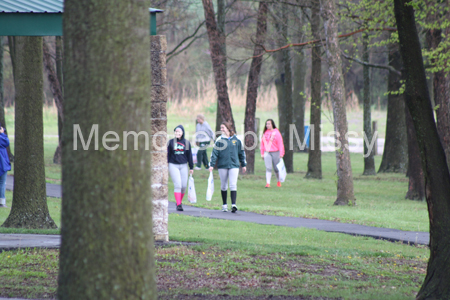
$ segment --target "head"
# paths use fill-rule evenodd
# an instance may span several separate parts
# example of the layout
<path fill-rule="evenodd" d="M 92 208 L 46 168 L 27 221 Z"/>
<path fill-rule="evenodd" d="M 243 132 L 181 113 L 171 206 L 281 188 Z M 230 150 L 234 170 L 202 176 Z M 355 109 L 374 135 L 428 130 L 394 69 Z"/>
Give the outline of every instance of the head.
<path fill-rule="evenodd" d="M 203 123 L 205 119 L 204 115 L 202 114 L 198 114 L 197 117 L 197 121 L 198 123 L 203 124 Z"/>
<path fill-rule="evenodd" d="M 220 126 L 220 130 L 221 130 L 223 134 L 229 137 L 234 135 L 235 133 L 233 129 L 232 123 L 230 122 L 222 122 Z"/>
<path fill-rule="evenodd" d="M 182 125 L 180 125 L 176 127 L 174 131 L 174 134 L 177 139 L 182 139 L 184 136 L 184 129 Z"/>
<path fill-rule="evenodd" d="M 265 132 L 267 130 L 272 130 L 277 128 L 273 120 L 272 119 L 268 119 L 265 124 L 264 131 L 262 132 Z"/>

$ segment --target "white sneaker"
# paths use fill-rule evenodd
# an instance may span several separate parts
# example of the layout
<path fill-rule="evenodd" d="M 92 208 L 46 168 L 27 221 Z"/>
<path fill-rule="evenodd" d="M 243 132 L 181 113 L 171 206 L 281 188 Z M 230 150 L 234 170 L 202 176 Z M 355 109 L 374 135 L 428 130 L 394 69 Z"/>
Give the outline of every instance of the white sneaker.
<path fill-rule="evenodd" d="M 222 205 L 222 210 L 223 212 L 227 212 L 228 211 L 226 203 L 225 205 Z"/>
<path fill-rule="evenodd" d="M 196 166 L 195 168 L 194 166 L 194 170 L 201 170 L 201 168 Z"/>

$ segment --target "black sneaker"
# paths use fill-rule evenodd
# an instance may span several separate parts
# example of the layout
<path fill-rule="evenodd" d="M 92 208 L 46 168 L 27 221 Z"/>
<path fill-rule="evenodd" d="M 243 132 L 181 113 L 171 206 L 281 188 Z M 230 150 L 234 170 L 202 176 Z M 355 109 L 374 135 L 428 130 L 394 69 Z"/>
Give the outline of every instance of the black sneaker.
<path fill-rule="evenodd" d="M 232 210 L 231 211 L 232 213 L 236 213 L 237 209 L 238 210 L 236 206 L 232 206 Z"/>
<path fill-rule="evenodd" d="M 181 204 L 179 205 L 177 205 L 176 210 L 179 211 L 184 211 Z"/>

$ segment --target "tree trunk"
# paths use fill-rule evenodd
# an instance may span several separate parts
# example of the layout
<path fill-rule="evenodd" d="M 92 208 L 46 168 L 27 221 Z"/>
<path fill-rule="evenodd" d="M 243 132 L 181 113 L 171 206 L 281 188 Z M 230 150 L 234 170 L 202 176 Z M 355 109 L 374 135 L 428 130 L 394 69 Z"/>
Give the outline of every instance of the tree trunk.
<path fill-rule="evenodd" d="M 148 149 L 143 134 L 137 139 L 136 151 L 134 145 L 135 138 L 123 136 L 123 141 L 119 136 L 122 132 L 151 134 L 151 70 L 148 1 L 121 1 L 97 0 L 94 7 L 91 0 L 65 1 L 64 24 L 64 68 L 65 88 L 63 140 L 62 173 L 62 236 L 57 297 L 62 300 L 71 299 L 157 299 L 155 279 L 151 184 L 151 153 Z M 88 140 L 90 132 L 96 128 L 102 143 L 93 138 L 87 150 L 82 149 L 81 136 L 76 132 L 82 132 L 84 141 Z M 71 124 L 79 124 L 79 130 L 75 128 Z"/>
<path fill-rule="evenodd" d="M 434 103 L 437 108 L 436 110 L 437 128 L 446 156 L 448 166 L 450 167 L 450 96 L 450 81 L 445 71 L 441 70 L 433 73 L 433 87 Z M 436 49 L 442 41 L 442 30 L 438 29 L 432 29 L 427 32 L 427 40 L 428 44 L 431 49 Z M 432 59 L 430 63 L 435 64 L 435 59 Z"/>
<path fill-rule="evenodd" d="M 223 66 L 226 79 L 227 77 L 227 61 L 226 42 L 225 19 L 226 21 L 225 0 L 217 0 L 217 27 L 219 39 L 220 51 L 222 56 L 223 62 Z M 219 99 L 217 103 L 216 118 L 216 129 L 215 127 L 216 132 L 220 132 L 220 126 L 224 120 L 222 119 L 219 101 Z"/>
<path fill-rule="evenodd" d="M 8 134 L 7 129 L 4 111 L 5 108 L 4 97 L 3 70 L 3 64 L 4 48 L 3 41 L 4 37 L 0 37 L 0 90 L 0 125 L 4 128 L 6 136 Z M 15 161 L 14 160 L 14 157 L 12 153 L 11 154 L 10 146 L 8 146 L 7 149 L 7 153 L 11 162 Z"/>
<path fill-rule="evenodd" d="M 62 52 L 63 48 L 62 41 L 62 37 L 56 35 L 55 39 L 56 53 L 56 72 L 61 91 L 62 99 L 63 101 L 64 97 L 63 71 L 62 64 L 63 55 Z M 61 143 L 63 122 L 61 117 L 62 113 L 58 111 L 58 138 L 59 142 L 54 154 L 53 161 L 56 164 L 62 164 L 62 148 Z"/>
<path fill-rule="evenodd" d="M 394 8 L 400 43 L 400 50 L 403 61 L 406 78 L 405 101 L 413 119 L 420 151 L 425 180 L 426 197 L 430 221 L 430 256 L 425 279 L 416 299 L 450 299 L 450 290 L 448 282 L 450 282 L 449 264 L 450 242 L 450 222 L 448 217 L 450 213 L 450 176 L 446 161 L 445 153 L 442 147 L 435 123 L 428 90 L 420 43 L 416 27 L 413 8 L 410 4 L 411 0 L 394 0 Z"/>
<path fill-rule="evenodd" d="M 245 133 L 250 132 L 255 133 L 255 135 L 249 134 L 245 135 L 246 154 L 247 164 L 247 174 L 254 174 L 255 152 L 255 146 L 258 142 L 258 137 L 256 136 L 255 123 L 256 103 L 258 92 L 259 79 L 262 63 L 262 54 L 264 50 L 261 46 L 264 44 L 267 27 L 267 15 L 268 7 L 266 2 L 260 2 L 258 12 L 256 36 L 256 41 L 251 65 L 249 73 L 248 81 L 246 105 L 245 118 L 245 123 L 244 127 Z"/>
<path fill-rule="evenodd" d="M 370 85 L 369 70 L 369 66 L 365 65 L 363 67 L 364 89 L 364 123 L 363 127 L 364 133 L 367 139 L 367 142 L 364 142 L 364 168 L 363 175 L 376 175 L 375 167 L 374 154 L 374 149 L 371 149 L 370 154 L 369 151 L 368 143 L 371 143 L 373 135 L 371 125 L 371 104 Z M 365 32 L 363 35 L 363 61 L 369 63 L 368 40 L 368 36 Z M 374 147 L 378 147 L 375 144 Z"/>
<path fill-rule="evenodd" d="M 321 121 L 321 71 L 322 67 L 321 60 L 321 48 L 318 46 L 313 46 L 311 50 L 311 57 L 312 61 L 311 68 L 311 104 L 310 113 L 311 135 L 310 145 L 308 160 L 308 170 L 305 178 L 322 179 L 321 152 L 321 141 L 320 137 L 321 127 L 320 129 Z M 312 36 L 316 39 L 320 39 L 320 6 L 318 1 L 312 0 L 311 3 L 311 30 Z"/>
<path fill-rule="evenodd" d="M 388 79 L 388 95 L 387 116 L 385 142 L 382 160 L 378 172 L 393 173 L 405 173 L 408 161 L 408 149 L 406 132 L 405 109 L 404 96 L 398 93 L 401 87 L 400 76 L 393 72 L 389 72 Z M 398 70 L 402 70 L 402 63 L 397 44 L 391 44 L 388 45 L 389 55 L 389 65 Z"/>
<path fill-rule="evenodd" d="M 42 229 L 57 228 L 49 214 L 46 195 L 43 130 L 43 106 L 42 37 L 14 37 L 14 55 L 16 59 L 15 68 L 15 88 L 16 92 L 15 101 L 15 149 L 16 157 L 15 161 L 13 197 L 11 212 L 2 226 L 5 227 Z"/>
<path fill-rule="evenodd" d="M 425 200 L 425 185 L 421 159 L 420 152 L 413 121 L 410 113 L 407 106 L 405 104 L 405 117 L 407 130 L 408 152 L 408 168 L 407 175 L 409 179 L 408 190 L 406 194 L 405 198 L 411 200 L 418 200 L 422 201 Z"/>
<path fill-rule="evenodd" d="M 205 15 L 206 25 L 209 41 L 212 64 L 213 68 L 218 99 L 218 110 L 223 121 L 232 122 L 234 131 L 236 130 L 232 113 L 231 105 L 229 100 L 227 84 L 226 67 L 224 64 L 225 57 L 223 56 L 222 51 L 220 35 L 217 28 L 212 0 L 202 0 Z"/>
<path fill-rule="evenodd" d="M 348 129 L 345 104 L 345 95 L 342 71 L 342 65 L 339 46 L 339 42 L 337 36 L 338 24 L 335 4 L 333 0 L 326 0 L 322 2 L 321 13 L 324 24 L 326 40 L 326 52 L 328 64 L 328 69 L 330 84 L 331 99 L 333 108 L 334 126 L 336 133 L 336 148 L 337 184 L 337 198 L 333 205 L 355 205 L 355 199 L 354 194 L 352 172 L 347 137 Z"/>
<path fill-rule="evenodd" d="M 305 89 L 305 79 L 307 67 L 306 62 L 306 58 L 303 51 L 299 50 L 295 55 L 294 63 L 293 92 L 292 96 L 293 108 L 293 124 L 295 125 L 300 141 L 304 141 L 305 137 L 304 133 L 305 117 L 305 108 L 306 94 L 304 93 Z M 305 151 L 308 149 L 300 149 L 298 144 L 294 143 L 295 151 Z"/>

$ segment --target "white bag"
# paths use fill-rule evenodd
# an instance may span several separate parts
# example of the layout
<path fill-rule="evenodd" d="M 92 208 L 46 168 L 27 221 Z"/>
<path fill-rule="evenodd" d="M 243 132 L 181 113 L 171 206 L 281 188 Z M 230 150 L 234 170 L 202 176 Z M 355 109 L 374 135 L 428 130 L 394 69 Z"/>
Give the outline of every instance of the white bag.
<path fill-rule="evenodd" d="M 193 204 L 197 202 L 196 192 L 195 190 L 194 179 L 192 175 L 190 175 L 189 179 L 188 196 L 188 201 Z"/>
<path fill-rule="evenodd" d="M 193 148 L 192 146 L 191 151 L 193 159 L 193 163 L 196 164 L 197 164 L 198 160 L 197 159 L 197 155 L 199 148 Z"/>
<path fill-rule="evenodd" d="M 214 193 L 214 184 L 213 173 L 211 170 L 208 180 L 208 185 L 206 195 L 206 199 L 207 201 L 211 201 L 213 193 Z"/>
<path fill-rule="evenodd" d="M 286 170 L 283 158 L 280 158 L 280 160 L 278 164 L 276 165 L 278 169 L 279 173 L 279 180 L 280 182 L 284 182 L 286 177 Z"/>

